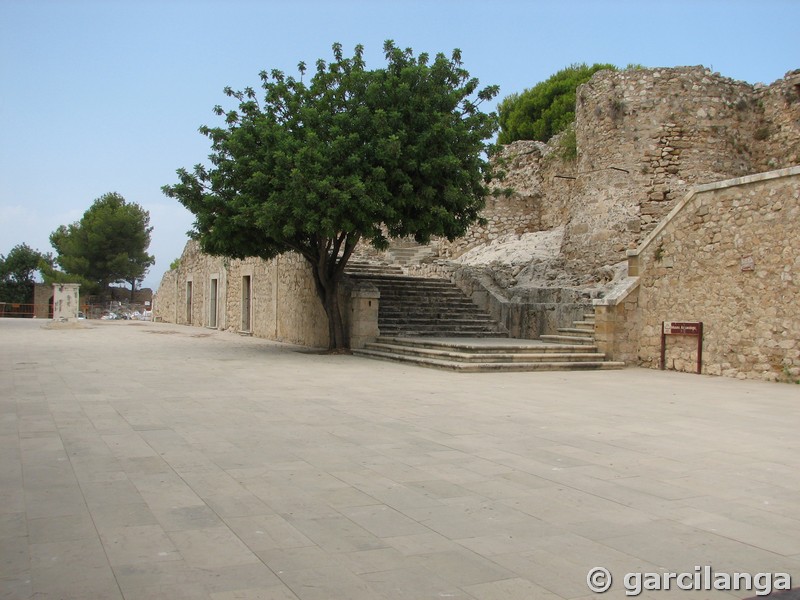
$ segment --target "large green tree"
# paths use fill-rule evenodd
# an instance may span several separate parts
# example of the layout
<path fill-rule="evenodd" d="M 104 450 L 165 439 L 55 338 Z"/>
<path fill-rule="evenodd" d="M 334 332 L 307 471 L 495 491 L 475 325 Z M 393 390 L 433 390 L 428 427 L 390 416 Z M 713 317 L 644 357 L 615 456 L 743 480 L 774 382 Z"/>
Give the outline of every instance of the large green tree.
<path fill-rule="evenodd" d="M 420 243 L 428 243 L 432 235 L 453 239 L 462 235 L 483 209 L 489 176 L 485 143 L 496 132 L 496 115 L 483 113 L 478 106 L 498 94 L 496 86 L 481 88 L 463 67 L 459 50 L 433 57 L 398 48 L 389 40 L 384 44 L 385 68 L 367 70 L 361 45 L 356 47 L 352 57 L 344 57 L 340 44 L 333 44 L 333 61 L 318 60 L 314 74 L 306 81 L 306 65 L 299 64 L 299 79 L 276 70 L 261 73 L 262 96 L 249 87 L 242 91 L 224 90 L 238 102 L 238 110 L 214 109 L 226 121 L 223 127 L 202 127 L 200 131 L 212 141 L 211 167 L 196 165 L 193 172 L 178 169 L 179 183 L 162 188 L 168 196 L 176 198 L 196 216 L 192 235 L 207 253 L 235 258 L 258 257 L 269 259 L 291 250 L 302 255 L 310 265 L 318 295 L 328 316 L 330 349 L 344 348 L 347 342 L 338 304 L 338 289 L 347 261 L 360 241 L 385 249 L 388 236 L 412 236 Z"/>
<path fill-rule="evenodd" d="M 77 276 L 79 281 L 89 285 L 93 292 L 104 294 L 111 283 L 127 283 L 131 285 L 131 295 L 135 290 L 137 282 L 143 279 L 149 268 L 155 262 L 153 256 L 147 253 L 152 228 L 149 224 L 149 213 L 136 203 L 128 203 L 119 193 L 108 193 L 95 200 L 79 221 L 67 226 L 62 225 L 50 235 L 50 240 L 57 253 L 56 261 L 67 275 Z"/>
<path fill-rule="evenodd" d="M 6 256 L 0 255 L 0 301 L 16 303 L 32 303 L 34 286 L 36 281 L 36 273 L 45 269 L 47 265 L 52 263 L 52 256 L 44 254 L 23 243 L 12 248 Z"/>
<path fill-rule="evenodd" d="M 616 70 L 616 66 L 609 64 L 594 64 L 590 66 L 583 64 L 575 64 L 557 72 L 546 80 L 520 93 L 512 94 L 502 100 L 498 106 L 500 129 L 498 143 L 507 144 L 517 140 L 535 140 L 546 142 L 553 136 L 567 128 L 575 119 L 576 90 L 578 86 L 586 82 L 599 70 Z"/>

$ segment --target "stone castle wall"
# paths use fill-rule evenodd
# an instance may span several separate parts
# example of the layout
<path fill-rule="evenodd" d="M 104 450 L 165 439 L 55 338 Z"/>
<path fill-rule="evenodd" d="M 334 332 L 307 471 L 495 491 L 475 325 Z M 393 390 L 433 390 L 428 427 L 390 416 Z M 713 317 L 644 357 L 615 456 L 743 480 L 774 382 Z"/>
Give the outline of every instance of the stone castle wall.
<path fill-rule="evenodd" d="M 547 144 L 523 140 L 503 147 L 497 157 L 506 178 L 493 184 L 496 192 L 482 213 L 489 225 L 472 227 L 465 238 L 454 243 L 438 242 L 439 256 L 456 257 L 471 248 L 508 233 L 526 233 L 566 225 L 566 233 L 562 250 L 571 270 L 585 272 L 625 260 L 625 251 L 641 242 L 693 186 L 800 164 L 800 70 L 768 86 L 756 86 L 720 76 L 702 67 L 600 71 L 577 91 L 575 134 L 578 159 L 571 161 L 562 159 L 560 137 Z M 505 196 L 504 189 L 513 188 L 513 192 Z"/>
<path fill-rule="evenodd" d="M 800 69 L 789 74 L 767 87 L 761 87 L 756 90 L 757 108 L 762 112 L 757 122 L 753 137 L 764 142 L 759 147 L 756 166 L 756 172 L 782 168 L 800 164 Z"/>
<path fill-rule="evenodd" d="M 788 97 L 800 75 L 791 75 L 767 88 L 727 79 L 702 67 L 599 72 L 577 91 L 576 134 L 578 144 L 577 175 L 564 247 L 566 258 L 585 268 L 622 261 L 626 248 L 638 244 L 669 212 L 675 204 L 693 186 L 797 164 L 800 147 L 800 99 Z"/>
<path fill-rule="evenodd" d="M 800 380 L 800 230 L 800 167 L 795 167 L 702 186 L 685 197 L 674 211 L 632 255 L 630 273 L 639 280 L 617 301 L 603 302 L 598 308 L 598 341 L 616 358 L 655 368 L 660 367 L 661 321 L 704 322 L 703 373 L 770 380 Z M 667 336 L 666 368 L 694 373 L 696 365 L 696 338 L 687 336 Z"/>
<path fill-rule="evenodd" d="M 492 183 L 493 193 L 482 212 L 486 225 L 475 224 L 462 239 L 432 241 L 433 256 L 455 259 L 466 251 L 505 235 L 528 233 L 566 226 L 562 251 L 570 271 L 585 274 L 625 260 L 625 252 L 642 241 L 690 189 L 697 185 L 800 164 L 800 70 L 791 73 L 767 87 L 728 79 L 701 66 L 600 72 L 577 90 L 575 131 L 577 159 L 563 159 L 563 135 L 548 142 L 520 141 L 502 147 L 492 159 L 505 177 Z M 373 258 L 381 255 L 365 248 L 359 255 Z"/>
<path fill-rule="evenodd" d="M 558 137 L 549 144 L 533 141 L 520 141 L 501 147 L 491 159 L 503 175 L 491 183 L 492 194 L 487 197 L 485 207 L 481 214 L 487 223 L 473 225 L 463 237 L 451 242 L 438 238 L 431 243 L 435 255 L 444 258 L 455 258 L 476 247 L 490 242 L 502 236 L 548 230 L 563 224 L 569 216 L 570 191 L 568 186 L 553 185 L 554 177 L 572 176 L 575 166 L 559 160 Z"/>

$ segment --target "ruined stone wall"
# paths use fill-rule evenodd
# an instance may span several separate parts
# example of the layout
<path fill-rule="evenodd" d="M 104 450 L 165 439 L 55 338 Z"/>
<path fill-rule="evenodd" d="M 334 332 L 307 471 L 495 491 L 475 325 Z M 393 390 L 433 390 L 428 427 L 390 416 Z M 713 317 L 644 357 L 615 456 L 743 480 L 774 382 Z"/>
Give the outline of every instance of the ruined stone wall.
<path fill-rule="evenodd" d="M 178 323 L 177 305 L 178 297 L 177 287 L 178 283 L 178 270 L 171 270 L 165 272 L 162 276 L 159 286 L 153 296 L 153 320 L 160 321 Z"/>
<path fill-rule="evenodd" d="M 684 67 L 665 69 L 635 69 L 618 72 L 602 71 L 578 89 L 576 108 L 576 134 L 578 145 L 577 179 L 574 184 L 574 199 L 564 247 L 567 258 L 588 267 L 614 263 L 624 258 L 624 250 L 644 238 L 692 186 L 757 172 L 759 168 L 759 148 L 763 143 L 755 134 L 761 115 L 754 87 L 747 83 L 725 78 L 702 67 Z"/>
<path fill-rule="evenodd" d="M 155 299 L 154 315 L 158 320 L 202 327 L 213 326 L 211 293 L 212 279 L 216 279 L 217 293 L 216 329 L 242 332 L 244 323 L 242 286 L 244 277 L 250 277 L 251 293 L 251 311 L 249 333 L 256 336 L 314 347 L 326 347 L 328 343 L 327 318 L 317 296 L 310 271 L 301 257 L 289 253 L 269 261 L 257 259 L 233 260 L 203 254 L 195 241 L 189 241 L 181 257 L 179 268 L 165 273 Z"/>
<path fill-rule="evenodd" d="M 571 163 L 562 161 L 559 157 L 559 137 L 549 144 L 533 141 L 519 141 L 503 146 L 491 160 L 502 176 L 491 183 L 492 194 L 487 198 L 485 209 L 480 213 L 486 224 L 474 224 L 463 237 L 452 242 L 440 239 L 432 242 L 438 256 L 446 258 L 456 258 L 469 250 L 505 235 L 520 234 L 552 229 L 564 223 L 568 216 L 569 195 L 567 186 L 552 186 L 555 175 L 570 177 L 575 169 Z"/>
<path fill-rule="evenodd" d="M 661 321 L 699 321 L 704 323 L 705 335 L 703 353 L 704 373 L 771 380 L 800 380 L 800 217 L 800 166 L 703 186 L 686 196 L 667 220 L 633 253 L 631 273 L 639 277 L 638 300 L 631 318 L 618 318 L 616 335 L 618 348 L 633 340 L 638 348 L 638 363 L 655 368 L 659 367 Z M 694 372 L 696 364 L 696 337 L 668 336 L 666 368 Z"/>
<path fill-rule="evenodd" d="M 762 143 L 757 146 L 758 152 L 756 156 L 756 172 L 789 167 L 800 163 L 800 70 L 795 70 L 769 86 L 758 86 L 755 91 L 758 119 L 755 125 L 754 138 Z"/>
<path fill-rule="evenodd" d="M 520 141 L 505 146 L 491 159 L 506 176 L 492 183 L 493 192 L 482 214 L 487 224 L 473 226 L 464 237 L 451 243 L 440 239 L 432 243 L 436 257 L 453 258 L 504 235 L 542 231 L 566 224 L 563 252 L 571 272 L 586 273 L 624 260 L 626 250 L 639 244 L 668 213 L 680 198 L 696 185 L 800 164 L 800 71 L 792 72 L 768 86 L 732 80 L 700 66 L 599 72 L 577 91 L 575 132 L 577 159 L 564 159 L 562 135 L 548 142 Z"/>

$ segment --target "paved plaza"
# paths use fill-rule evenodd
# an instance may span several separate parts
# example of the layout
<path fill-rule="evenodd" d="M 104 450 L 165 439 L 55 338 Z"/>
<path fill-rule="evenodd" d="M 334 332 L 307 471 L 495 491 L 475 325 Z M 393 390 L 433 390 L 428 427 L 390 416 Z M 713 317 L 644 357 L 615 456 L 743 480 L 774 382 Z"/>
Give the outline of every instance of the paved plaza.
<path fill-rule="evenodd" d="M 622 598 L 636 586 L 636 574 L 688 573 L 703 584 L 708 574 L 787 573 L 800 588 L 800 385 L 767 383 L 631 368 L 615 371 L 459 374 L 336 355 L 206 329 L 147 322 L 86 322 L 68 326 L 33 320 L 0 320 L 0 599 L 421 600 L 425 599 L 536 600 Z M 637 598 L 749 598 L 757 591 L 682 591 L 667 576 L 672 591 L 643 591 Z M 605 567 L 614 580 L 610 591 L 600 596 L 589 589 L 586 576 L 593 567 Z"/>

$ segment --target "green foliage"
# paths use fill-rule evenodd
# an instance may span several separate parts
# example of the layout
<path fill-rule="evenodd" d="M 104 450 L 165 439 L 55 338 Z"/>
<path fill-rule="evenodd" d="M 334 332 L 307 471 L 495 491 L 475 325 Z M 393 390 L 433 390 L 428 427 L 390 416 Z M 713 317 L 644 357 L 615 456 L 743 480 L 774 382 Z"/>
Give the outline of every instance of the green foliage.
<path fill-rule="evenodd" d="M 181 263 L 181 258 L 179 257 L 175 259 L 170 263 L 169 270 L 176 270 L 180 267 Z"/>
<path fill-rule="evenodd" d="M 206 253 L 237 258 L 254 256 L 268 259 L 288 251 L 296 251 L 311 264 L 319 296 L 327 311 L 332 349 L 346 346 L 336 299 L 336 289 L 352 251 L 361 239 L 380 249 L 389 244 L 383 228 L 391 236 L 411 236 L 425 244 L 435 235 L 453 239 L 463 234 L 483 207 L 489 175 L 485 141 L 496 132 L 496 116 L 479 111 L 479 104 L 496 96 L 497 87 L 478 88 L 479 82 L 462 67 L 460 51 L 454 50 L 451 56 L 420 54 L 415 57 L 411 49 L 400 50 L 389 40 L 384 45 L 386 67 L 367 71 L 361 46 L 357 46 L 352 57 L 344 57 L 340 44 L 333 44 L 333 61 L 317 60 L 315 74 L 305 81 L 306 66 L 299 64 L 299 79 L 277 71 L 261 72 L 262 100 L 251 87 L 237 92 L 227 88 L 224 93 L 238 101 L 238 110 L 215 109 L 225 120 L 224 127 L 202 127 L 200 131 L 212 141 L 211 169 L 198 164 L 191 173 L 184 169 L 178 170 L 179 184 L 162 188 L 168 196 L 176 198 L 196 216 L 193 235 Z"/>
<path fill-rule="evenodd" d="M 502 100 L 498 107 L 500 128 L 498 143 L 507 144 L 517 140 L 535 140 L 546 142 L 552 137 L 567 128 L 575 119 L 576 88 L 587 81 L 599 70 L 617 70 L 613 64 L 595 64 L 590 67 L 585 64 L 575 64 L 558 72 L 545 81 L 520 93 L 512 94 Z"/>
<path fill-rule="evenodd" d="M 0 255 L 0 301 L 16 303 L 33 303 L 33 290 L 36 280 L 36 272 L 42 272 L 52 261 L 52 257 L 48 254 L 43 254 L 24 243 L 16 246 L 6 256 Z"/>
<path fill-rule="evenodd" d="M 67 280 L 80 282 L 91 292 L 104 293 L 110 283 L 129 283 L 134 290 L 137 281 L 142 279 L 154 261 L 154 257 L 146 252 L 150 242 L 149 213 L 135 203 L 129 203 L 118 193 L 108 193 L 95 200 L 80 221 L 67 226 L 62 225 L 50 235 L 50 240 L 57 253 L 56 261 L 64 272 L 52 271 L 47 274 L 47 278 L 55 282 Z"/>

